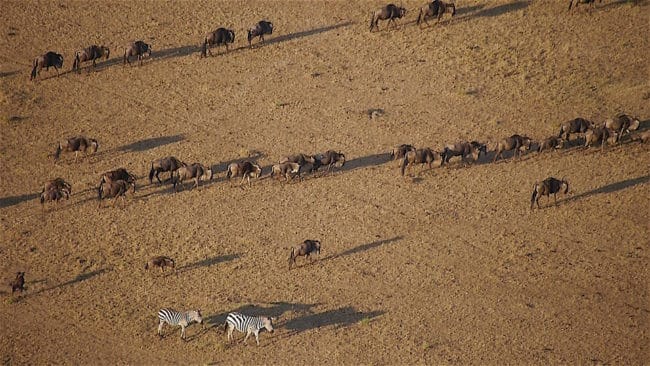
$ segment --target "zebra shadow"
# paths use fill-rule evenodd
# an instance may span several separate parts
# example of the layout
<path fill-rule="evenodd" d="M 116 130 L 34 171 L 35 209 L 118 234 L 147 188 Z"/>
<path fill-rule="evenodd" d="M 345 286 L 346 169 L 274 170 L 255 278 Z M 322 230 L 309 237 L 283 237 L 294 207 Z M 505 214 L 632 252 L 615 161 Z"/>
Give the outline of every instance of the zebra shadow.
<path fill-rule="evenodd" d="M 357 324 L 367 324 L 385 313 L 384 311 L 375 311 L 363 312 L 358 310 L 351 306 L 346 306 L 337 309 L 326 311 L 321 313 L 311 314 L 292 319 L 283 324 L 283 328 L 288 330 L 286 337 L 293 336 L 308 330 L 332 326 L 337 329 Z"/>

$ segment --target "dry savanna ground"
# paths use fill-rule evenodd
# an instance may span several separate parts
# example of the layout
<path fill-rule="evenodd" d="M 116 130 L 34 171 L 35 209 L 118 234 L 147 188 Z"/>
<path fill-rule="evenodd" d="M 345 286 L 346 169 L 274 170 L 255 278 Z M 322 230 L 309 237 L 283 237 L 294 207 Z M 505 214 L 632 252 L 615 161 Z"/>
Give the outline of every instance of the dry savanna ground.
<path fill-rule="evenodd" d="M 567 11 L 567 1 L 457 0 L 457 17 L 421 29 L 414 23 L 423 0 L 407 0 L 402 3 L 409 11 L 395 28 L 369 33 L 370 12 L 384 4 L 379 1 L 27 1 L 7 0 L 0 7 L 0 167 L 0 298 L 0 356 L 3 364 L 549 364 L 648 364 L 649 282 L 650 146 L 626 140 L 604 149 L 572 147 L 492 164 L 489 155 L 466 167 L 455 158 L 449 168 L 410 169 L 404 178 L 386 153 L 400 142 L 435 148 L 463 139 L 490 142 L 519 132 L 539 140 L 558 133 L 560 122 L 581 116 L 599 123 L 621 111 L 641 117 L 640 131 L 650 129 L 649 36 L 649 1 L 609 0 Z M 318 173 L 287 184 L 267 178 L 270 165 L 286 154 L 322 152 L 330 148 L 346 153 L 348 163 L 330 174 Z M 216 180 L 175 194 L 170 184 L 149 184 L 147 176 L 151 160 L 169 155 L 217 168 Z M 222 326 L 227 312 L 277 316 L 275 333 L 260 333 L 261 345 L 227 344 Z M 98 207 L 95 190 L 101 173 L 123 166 L 138 176 L 138 190 L 113 207 L 110 200 Z M 156 337 L 158 309 L 202 309 L 206 327 L 190 325 L 187 342 L 180 341 L 180 329 L 165 328 L 165 338 Z M 532 184 L 549 176 L 568 178 L 571 191 L 531 212 L 529 206 Z M 200 60 L 198 48 L 204 33 L 221 25 L 236 30 L 231 52 Z M 264 166 L 264 177 L 247 188 L 226 182 L 225 166 L 250 156 Z M 102 143 L 98 153 L 78 158 L 66 153 L 56 165 L 51 157 L 59 140 L 76 135 L 92 136 Z M 46 180 L 61 176 L 74 185 L 71 199 L 41 208 L 37 195 Z M 110 58 L 76 73 L 70 72 L 74 51 L 94 43 L 111 47 Z M 323 252 L 312 264 L 300 258 L 297 267 L 288 271 L 289 247 L 309 238 L 322 240 Z M 62 75 L 44 69 L 36 82 L 28 81 L 32 60 L 49 49 L 64 54 Z M 153 45 L 153 55 L 140 66 L 122 66 L 123 46 L 138 38 Z M 275 32 L 249 50 L 244 30 L 263 18 L 274 22 Z M 144 262 L 157 254 L 176 258 L 178 275 L 143 270 Z M 13 297 L 7 285 L 17 271 L 26 271 L 27 292 Z M 385 111 L 369 119 L 369 109 Z"/>

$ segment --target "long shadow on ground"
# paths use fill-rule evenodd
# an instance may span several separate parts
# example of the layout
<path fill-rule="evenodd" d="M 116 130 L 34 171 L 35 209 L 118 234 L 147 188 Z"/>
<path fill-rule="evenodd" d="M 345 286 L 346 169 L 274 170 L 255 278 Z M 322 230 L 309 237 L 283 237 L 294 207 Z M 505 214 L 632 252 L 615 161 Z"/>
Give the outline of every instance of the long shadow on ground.
<path fill-rule="evenodd" d="M 650 180 L 650 175 L 629 179 L 614 183 L 606 185 L 602 187 L 589 191 L 573 196 L 569 197 L 558 202 L 558 204 L 563 204 L 575 201 L 593 196 L 599 194 L 603 194 L 616 192 L 625 189 L 638 185 L 647 184 Z"/>

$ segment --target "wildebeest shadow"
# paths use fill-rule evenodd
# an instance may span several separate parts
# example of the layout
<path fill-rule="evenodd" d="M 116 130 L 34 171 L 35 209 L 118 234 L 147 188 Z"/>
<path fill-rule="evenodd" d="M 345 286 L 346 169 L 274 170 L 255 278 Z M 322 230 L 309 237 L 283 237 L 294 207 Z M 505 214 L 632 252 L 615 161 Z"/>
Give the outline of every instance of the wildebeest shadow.
<path fill-rule="evenodd" d="M 219 263 L 231 261 L 239 258 L 242 256 L 239 254 L 228 254 L 226 255 L 222 255 L 204 259 L 184 266 L 178 268 L 176 272 L 180 273 L 188 271 L 202 267 L 209 267 Z"/>
<path fill-rule="evenodd" d="M 287 321 L 283 326 L 290 331 L 290 336 L 312 329 L 320 328 L 328 326 L 333 326 L 336 328 L 342 328 L 362 322 L 370 321 L 375 318 L 384 314 L 384 311 L 359 312 L 353 307 L 347 306 L 332 310 L 327 311 L 320 313 L 307 315 Z"/>
<path fill-rule="evenodd" d="M 15 75 L 19 73 L 19 71 L 11 71 L 7 72 L 0 72 L 0 78 L 10 77 L 11 76 Z"/>
<path fill-rule="evenodd" d="M 182 133 L 177 135 L 165 136 L 144 139 L 130 144 L 119 147 L 118 150 L 120 151 L 141 152 L 169 144 L 181 141 L 185 139 L 185 137 Z"/>
<path fill-rule="evenodd" d="M 379 153 L 366 156 L 356 158 L 346 161 L 344 166 L 339 170 L 344 171 L 349 171 L 353 170 L 367 167 L 372 166 L 376 166 L 384 164 L 391 160 L 390 153 Z"/>
<path fill-rule="evenodd" d="M 644 130 L 650 129 L 650 120 L 644 120 L 646 121 L 641 121 L 637 130 L 637 132 L 646 131 Z"/>
<path fill-rule="evenodd" d="M 507 4 L 500 5 L 492 8 L 482 9 L 476 12 L 469 15 L 468 18 L 475 17 L 493 17 L 502 15 L 506 13 L 523 9 L 530 5 L 530 0 L 519 0 L 511 3 Z"/>
<path fill-rule="evenodd" d="M 8 197 L 0 198 L 0 208 L 4 208 L 19 204 L 26 201 L 32 200 L 39 197 L 39 194 L 33 193 L 31 194 L 25 194 L 17 196 L 12 196 Z"/>
<path fill-rule="evenodd" d="M 74 278 L 70 280 L 60 284 L 47 288 L 42 289 L 32 293 L 26 294 L 25 296 L 21 296 L 20 300 L 33 296 L 35 296 L 41 293 L 76 284 L 110 271 L 110 268 L 103 268 L 101 269 L 84 273 L 78 275 Z"/>
<path fill-rule="evenodd" d="M 405 238 L 401 235 L 388 239 L 379 240 L 352 248 L 340 253 L 323 258 L 322 261 L 332 260 L 349 255 L 365 251 L 379 247 L 383 245 L 395 242 Z"/>
<path fill-rule="evenodd" d="M 162 50 L 158 51 L 152 51 L 151 56 L 152 61 L 162 60 L 173 57 L 181 57 L 190 55 L 195 53 L 199 53 L 201 47 L 197 45 L 188 45 L 186 46 L 176 47 Z"/>
<path fill-rule="evenodd" d="M 352 21 L 346 21 L 346 22 L 307 30 L 294 33 L 291 33 L 270 38 L 263 43 L 253 43 L 253 48 L 259 48 L 278 43 L 292 40 L 326 32 L 341 28 L 347 27 L 356 23 Z M 246 46 L 242 48 L 249 48 Z"/>
<path fill-rule="evenodd" d="M 650 175 L 645 175 L 647 176 L 643 176 L 622 181 L 610 184 L 596 189 L 573 196 L 558 201 L 558 204 L 563 204 L 582 199 L 595 195 L 600 194 L 612 193 L 638 185 L 643 184 L 647 184 L 650 180 Z"/>

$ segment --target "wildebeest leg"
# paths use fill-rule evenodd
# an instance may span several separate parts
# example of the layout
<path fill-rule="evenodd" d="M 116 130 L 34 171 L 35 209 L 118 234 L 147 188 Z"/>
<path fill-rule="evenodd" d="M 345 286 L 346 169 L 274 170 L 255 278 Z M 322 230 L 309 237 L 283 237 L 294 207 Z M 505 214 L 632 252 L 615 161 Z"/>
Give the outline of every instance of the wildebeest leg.
<path fill-rule="evenodd" d="M 75 151 L 75 157 L 74 162 L 76 163 L 77 162 L 78 152 L 80 151 L 76 150 L 78 151 Z"/>
<path fill-rule="evenodd" d="M 197 177 L 199 176 L 195 177 L 195 183 L 193 187 L 192 186 L 192 190 L 194 188 L 198 188 L 199 186 L 199 177 Z"/>
<path fill-rule="evenodd" d="M 554 203 L 557 207 L 557 202 L 556 193 L 554 193 Z"/>

